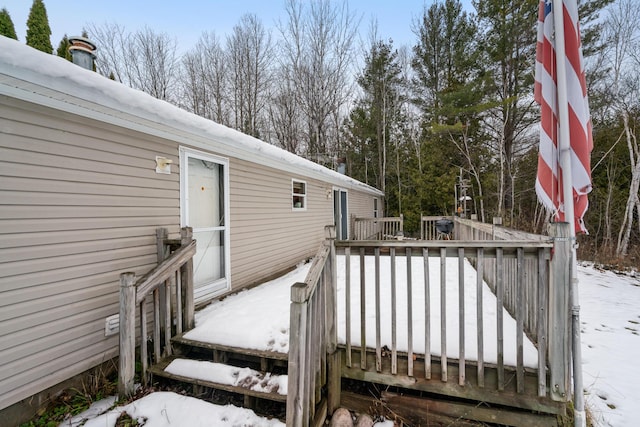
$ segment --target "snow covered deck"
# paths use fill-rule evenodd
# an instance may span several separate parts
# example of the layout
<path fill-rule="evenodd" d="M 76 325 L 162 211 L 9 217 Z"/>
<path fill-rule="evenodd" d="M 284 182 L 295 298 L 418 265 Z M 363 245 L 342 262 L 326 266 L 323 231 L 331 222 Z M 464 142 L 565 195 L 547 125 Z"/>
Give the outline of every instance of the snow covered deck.
<path fill-rule="evenodd" d="M 193 353 L 208 359 L 213 349 L 213 361 L 207 364 L 207 378 L 197 377 L 195 384 L 251 395 L 268 390 L 270 400 L 283 401 L 286 382 L 286 420 L 293 425 L 320 421 L 342 404 L 352 407 L 371 405 L 364 394 L 356 396 L 342 388 L 352 380 L 439 395 L 450 409 L 466 412 L 479 404 L 500 405 L 501 423 L 518 422 L 524 415 L 546 418 L 542 425 L 552 425 L 556 415 L 565 413 L 570 398 L 566 316 L 568 301 L 565 282 L 567 239 L 518 236 L 516 241 L 511 231 L 502 239 L 497 228 L 470 224 L 467 237 L 457 240 L 335 241 L 332 227 L 326 226 L 327 238 L 310 265 L 302 265 L 282 277 L 215 302 L 195 314 L 195 327 L 177 334 L 172 340 L 182 355 Z M 252 375 L 238 383 L 239 371 L 220 372 L 218 363 L 249 358 L 264 376 Z M 152 368 L 154 375 L 185 376 L 172 371 L 169 358 Z M 484 421 L 487 415 L 474 410 L 470 419 Z M 202 371 L 192 363 L 183 361 L 187 371 Z M 261 389 L 240 390 L 247 382 Z M 403 400 L 397 404 L 410 408 L 416 406 Z M 458 234 L 468 225 L 460 223 Z"/>
<path fill-rule="evenodd" d="M 289 360 L 288 411 L 304 396 L 322 396 L 325 385 L 329 388 L 328 408 L 335 408 L 340 398 L 340 378 L 417 390 L 469 401 L 501 405 L 515 408 L 503 420 L 515 420 L 522 415 L 518 409 L 546 413 L 553 417 L 566 411 L 565 397 L 557 398 L 549 385 L 553 379 L 547 341 L 557 337 L 549 335 L 547 314 L 555 300 L 549 289 L 551 242 L 547 241 L 481 241 L 342 241 L 323 245 L 312 265 L 304 265 L 280 278 L 214 303 L 196 314 L 196 327 L 184 334 L 184 339 L 205 342 L 215 346 L 237 347 L 270 354 L 287 355 Z M 326 410 L 311 404 L 302 408 L 314 419 L 314 411 Z M 352 393 L 344 392 L 342 399 L 353 399 Z M 312 403 L 320 397 L 308 397 Z"/>
<path fill-rule="evenodd" d="M 287 354 L 289 348 L 290 296 L 292 284 L 305 281 L 310 264 L 305 264 L 286 275 L 257 287 L 214 302 L 196 314 L 196 327 L 184 334 L 184 338 L 214 344 Z M 459 337 L 459 283 L 457 259 L 448 259 L 446 263 L 446 284 L 445 291 L 446 328 L 441 327 L 442 290 L 440 286 L 440 260 L 432 258 L 429 265 L 430 295 L 431 355 L 440 356 L 442 340 L 440 330 L 446 329 L 446 351 L 449 358 L 458 359 L 460 354 Z M 464 306 L 465 356 L 468 361 L 477 361 L 478 347 L 476 270 L 465 260 L 464 270 L 465 296 Z M 423 263 L 413 262 L 412 269 L 413 325 L 412 347 L 415 353 L 424 354 L 425 344 L 425 295 Z M 398 352 L 409 352 L 407 310 L 407 271 L 404 256 L 396 259 L 396 338 Z M 486 363 L 497 364 L 497 301 L 487 284 L 483 283 L 482 299 L 484 331 L 483 355 Z M 391 257 L 381 257 L 381 315 L 380 320 L 382 345 L 392 349 L 392 298 L 389 280 L 391 269 Z M 354 348 L 361 345 L 360 312 L 360 261 L 358 257 L 351 257 L 350 313 L 351 319 L 350 342 Z M 346 282 L 345 255 L 337 256 L 338 286 L 338 342 L 345 346 L 347 333 L 346 320 Z M 365 314 L 368 324 L 375 324 L 375 257 L 365 256 L 366 283 Z M 516 367 L 516 320 L 503 308 L 504 324 L 504 364 Z M 537 350 L 532 342 L 524 337 L 524 365 L 529 368 L 537 367 Z M 368 328 L 365 335 L 367 343 L 376 343 L 376 332 L 374 328 Z"/>

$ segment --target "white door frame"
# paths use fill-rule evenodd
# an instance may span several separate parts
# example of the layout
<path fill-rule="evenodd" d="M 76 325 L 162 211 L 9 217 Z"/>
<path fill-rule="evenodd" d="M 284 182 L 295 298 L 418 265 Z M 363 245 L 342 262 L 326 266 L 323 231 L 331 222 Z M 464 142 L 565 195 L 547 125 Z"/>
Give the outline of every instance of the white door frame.
<path fill-rule="evenodd" d="M 346 234 L 346 240 L 350 239 L 349 238 L 349 230 L 350 226 L 349 213 L 349 197 L 348 190 L 338 187 L 334 186 L 332 194 L 333 198 L 334 220 L 340 220 L 336 224 L 336 240 L 345 240 L 341 237 Z M 345 195 L 345 206 L 342 206 L 341 194 L 344 193 Z M 346 230 L 343 230 L 342 224 L 344 223 L 346 226 Z M 336 212 L 336 205 L 339 209 L 339 212 Z M 337 194 L 338 198 L 336 201 L 336 195 Z"/>
<path fill-rule="evenodd" d="M 195 300 L 196 304 L 210 299 L 225 292 L 231 288 L 230 237 L 229 176 L 229 159 L 201 151 L 181 146 L 179 147 L 180 158 L 180 219 L 181 227 L 190 226 L 187 222 L 189 217 L 189 191 L 188 162 L 189 158 L 195 158 L 218 164 L 223 166 L 223 176 L 224 194 L 223 198 L 224 208 L 224 226 L 202 229 L 198 229 L 198 231 L 223 231 L 224 237 L 224 277 L 206 285 L 204 287 L 208 288 L 204 294 L 196 296 Z M 196 267 L 194 266 L 194 274 Z"/>

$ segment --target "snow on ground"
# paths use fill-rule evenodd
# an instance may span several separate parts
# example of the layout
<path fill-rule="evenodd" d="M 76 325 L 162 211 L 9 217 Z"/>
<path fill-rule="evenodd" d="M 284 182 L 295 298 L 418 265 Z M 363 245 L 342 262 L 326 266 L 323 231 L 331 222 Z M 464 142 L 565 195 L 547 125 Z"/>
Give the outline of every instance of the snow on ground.
<path fill-rule="evenodd" d="M 597 270 L 592 266 L 584 265 L 577 268 L 580 290 L 584 381 L 587 405 L 598 426 L 632 427 L 637 425 L 640 418 L 640 370 L 637 366 L 640 354 L 640 276 L 625 276 Z M 282 345 L 288 332 L 289 314 L 289 289 L 294 282 L 303 281 L 309 266 L 307 265 L 261 287 L 246 291 L 213 304 L 197 314 L 197 326 L 220 335 L 230 345 L 261 349 L 277 348 L 283 351 L 289 345 Z M 113 427 L 118 416 L 124 411 L 135 417 L 147 418 L 145 427 L 184 426 L 282 426 L 281 422 L 256 416 L 252 411 L 230 406 L 220 406 L 168 392 L 158 392 L 94 418 L 96 410 L 90 415 L 82 414 L 76 419 L 77 423 L 64 422 L 61 426 L 68 427 L 83 425 L 78 420 L 92 419 L 84 425 L 90 427 Z M 457 262 L 452 272 L 447 264 L 447 281 L 456 283 L 448 286 L 448 303 L 457 302 Z M 487 289 L 483 296 L 487 310 L 495 309 L 495 303 L 487 300 Z M 246 321 L 246 313 L 258 313 L 259 319 Z M 358 268 L 352 275 L 352 282 L 359 287 Z M 448 309 L 447 318 L 451 311 L 451 321 L 457 323 L 457 314 Z M 470 311 L 476 305 L 470 301 L 465 303 Z M 465 276 L 471 275 L 470 266 L 465 266 Z M 437 299 L 438 293 L 434 287 L 430 295 Z M 398 297 L 398 301 L 406 301 L 406 293 Z M 416 272 L 412 269 L 413 277 L 422 277 Z M 458 330 L 451 322 L 448 329 Z M 439 329 L 439 319 L 432 328 Z M 339 299 L 344 300 L 343 289 Z M 402 267 L 398 263 L 398 276 Z M 468 334 L 476 338 L 471 329 Z M 435 309 L 440 309 L 438 299 Z"/>
<path fill-rule="evenodd" d="M 609 271 L 600 271 L 589 265 L 578 266 L 580 310 L 582 330 L 583 381 L 586 392 L 585 402 L 599 426 L 638 426 L 640 418 L 640 369 L 637 364 L 640 359 L 640 276 L 636 271 L 635 276 L 617 274 Z"/>
<path fill-rule="evenodd" d="M 94 418 L 107 412 L 113 407 L 116 402 L 117 398 L 116 396 L 111 396 L 93 403 L 87 410 L 78 415 L 72 417 L 64 421 L 59 427 L 76 427 L 83 426 L 86 421 Z"/>
<path fill-rule="evenodd" d="M 191 427 L 208 427 L 212 426 L 221 427 L 267 427 L 286 426 L 280 420 L 271 420 L 258 416 L 251 410 L 228 405 L 216 405 L 194 398 L 177 394 L 172 392 L 155 392 L 124 406 L 118 407 L 98 417 L 89 420 L 83 427 L 114 427 L 117 419 L 124 411 L 133 418 L 138 420 L 146 427 L 174 427 L 178 426 Z"/>

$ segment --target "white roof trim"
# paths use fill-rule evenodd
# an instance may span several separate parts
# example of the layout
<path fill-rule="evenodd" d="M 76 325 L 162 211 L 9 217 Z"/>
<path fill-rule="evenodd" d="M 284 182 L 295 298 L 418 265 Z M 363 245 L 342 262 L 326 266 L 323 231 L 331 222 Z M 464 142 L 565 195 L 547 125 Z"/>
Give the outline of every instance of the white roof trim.
<path fill-rule="evenodd" d="M 381 191 L 361 182 L 250 136 L 185 111 L 173 105 L 84 69 L 54 55 L 48 55 L 8 38 L 0 36 L 0 94 L 40 105 L 174 141 L 181 144 L 244 160 L 285 171 L 291 174 L 310 178 L 379 196 L 384 195 Z"/>

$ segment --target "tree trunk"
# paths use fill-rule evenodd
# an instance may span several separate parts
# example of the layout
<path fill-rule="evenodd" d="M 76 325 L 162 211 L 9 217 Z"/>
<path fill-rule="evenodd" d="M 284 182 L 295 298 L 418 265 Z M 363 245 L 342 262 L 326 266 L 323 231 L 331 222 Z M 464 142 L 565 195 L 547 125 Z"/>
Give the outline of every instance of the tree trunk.
<path fill-rule="evenodd" d="M 627 111 L 622 111 L 623 124 L 629 151 L 631 172 L 632 172 L 628 198 L 625 209 L 625 213 L 618 238 L 618 244 L 616 250 L 617 256 L 624 256 L 627 254 L 631 231 L 633 227 L 633 217 L 634 209 L 638 211 L 640 217 L 640 200 L 638 194 L 640 187 L 640 152 L 636 138 L 629 126 L 629 116 Z"/>

